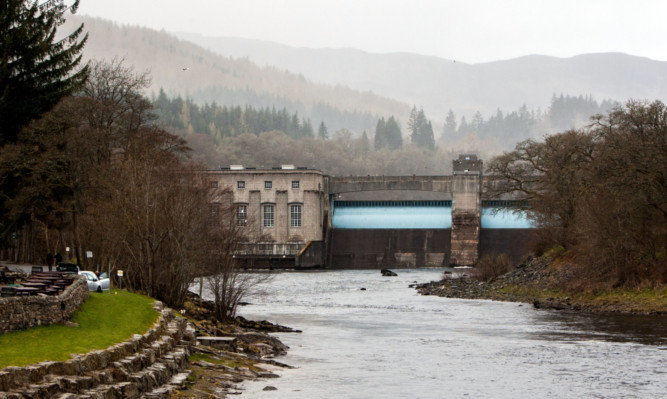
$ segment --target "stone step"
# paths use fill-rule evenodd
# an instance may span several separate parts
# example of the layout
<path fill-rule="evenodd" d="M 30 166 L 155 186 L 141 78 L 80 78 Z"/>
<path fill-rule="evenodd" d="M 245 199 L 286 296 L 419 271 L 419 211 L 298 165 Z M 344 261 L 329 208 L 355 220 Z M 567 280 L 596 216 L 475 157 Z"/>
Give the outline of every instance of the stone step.
<path fill-rule="evenodd" d="M 141 397 L 143 399 L 168 399 L 174 391 L 181 388 L 184 384 L 187 379 L 191 374 L 191 370 L 186 370 L 186 371 L 175 374 L 172 377 L 168 382 L 157 388 L 148 393 L 144 393 Z"/>
<path fill-rule="evenodd" d="M 136 384 L 140 392 L 144 393 L 152 391 L 161 385 L 169 378 L 169 371 L 166 366 L 160 363 L 156 363 L 150 367 L 133 374 L 129 376 L 129 381 Z"/>
<path fill-rule="evenodd" d="M 85 391 L 75 397 L 82 399 L 132 399 L 139 398 L 140 394 L 135 383 L 129 382 L 124 382 L 111 385 L 101 385 L 93 389 Z"/>
<path fill-rule="evenodd" d="M 34 399 L 49 399 L 53 397 L 57 394 L 61 392 L 59 384 L 55 382 L 46 382 L 48 383 L 36 384 L 32 384 L 23 389 L 17 391 L 22 394 L 26 397 Z"/>
<path fill-rule="evenodd" d="M 179 388 L 182 387 L 189 377 L 191 376 L 192 372 L 191 370 L 185 370 L 185 371 L 175 374 L 172 378 L 168 383 L 168 385 L 175 388 Z"/>
<path fill-rule="evenodd" d="M 61 388 L 63 392 L 78 392 L 86 390 L 91 389 L 98 383 L 94 377 L 85 375 L 83 376 L 68 376 L 60 379 L 61 383 Z"/>

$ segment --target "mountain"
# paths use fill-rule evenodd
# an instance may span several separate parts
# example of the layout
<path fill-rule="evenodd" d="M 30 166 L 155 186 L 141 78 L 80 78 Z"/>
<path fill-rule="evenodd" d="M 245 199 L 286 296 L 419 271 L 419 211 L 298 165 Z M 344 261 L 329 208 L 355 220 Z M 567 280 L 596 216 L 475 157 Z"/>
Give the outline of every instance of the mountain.
<path fill-rule="evenodd" d="M 220 55 L 166 32 L 135 26 L 122 26 L 104 19 L 73 15 L 61 28 L 63 32 L 70 32 L 82 22 L 89 37 L 83 53 L 85 59 L 124 59 L 125 65 L 133 66 L 135 72 L 149 72 L 152 82 L 148 94 L 156 96 L 161 88 L 169 95 L 188 97 L 198 103 L 215 102 L 220 105 L 286 108 L 289 113 L 298 112 L 301 117 L 309 117 L 316 127 L 323 119 L 332 133 L 343 127 L 356 130 L 373 129 L 379 117 L 395 115 L 407 119 L 410 109 L 410 105 L 366 91 L 354 90 L 339 84 L 315 83 L 300 74 L 290 72 L 276 67 L 261 67 L 246 58 Z"/>
<path fill-rule="evenodd" d="M 442 122 L 450 108 L 458 115 L 472 116 L 477 110 L 486 116 L 492 115 L 499 108 L 505 111 L 514 110 L 525 104 L 530 109 L 547 109 L 553 94 L 588 95 L 600 101 L 608 99 L 623 102 L 629 99 L 667 100 L 667 63 L 620 53 L 586 54 L 568 58 L 531 55 L 509 60 L 475 64 L 407 53 L 373 54 L 353 49 L 322 49 L 296 48 L 270 42 L 226 37 L 209 37 L 188 33 L 177 33 L 179 37 L 198 44 L 219 54 L 234 57 L 244 57 L 260 65 L 272 66 L 301 74 L 314 81 L 326 84 L 339 84 L 363 91 L 369 91 L 410 104 L 422 105 L 427 115 Z"/>
<path fill-rule="evenodd" d="M 590 96 L 598 100 L 626 101 L 630 98 L 667 101 L 667 63 L 619 53 L 589 54 L 566 58 L 531 55 L 509 60 L 475 64 L 407 53 L 373 54 L 353 49 L 318 49 L 296 48 L 270 42 L 235 38 L 214 38 L 191 34 L 175 34 L 134 26 L 122 26 L 103 19 L 75 16 L 69 19 L 63 29 L 70 30 L 83 21 L 90 38 L 83 52 L 86 58 L 123 58 L 139 72 L 150 71 L 153 82 L 149 93 L 156 94 L 161 87 L 168 95 L 189 97 L 199 104 L 206 102 L 229 106 L 276 107 L 311 119 L 314 127 L 324 120 L 331 133 L 343 127 L 358 133 L 365 129 L 372 133 L 378 118 L 395 116 L 405 127 L 412 105 L 423 106 L 426 116 L 433 121 L 436 138 L 442 130 L 442 125 L 449 109 L 454 111 L 458 120 L 465 115 L 469 122 L 478 110 L 487 119 L 500 109 L 506 114 L 526 105 L 527 110 L 548 110 L 553 95 Z M 535 133 L 541 137 L 546 131 Z"/>

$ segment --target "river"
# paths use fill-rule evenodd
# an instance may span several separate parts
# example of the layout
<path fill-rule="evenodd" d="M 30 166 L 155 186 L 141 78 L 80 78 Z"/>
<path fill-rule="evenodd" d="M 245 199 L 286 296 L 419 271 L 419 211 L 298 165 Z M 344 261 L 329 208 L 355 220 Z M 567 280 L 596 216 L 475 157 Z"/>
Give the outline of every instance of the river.
<path fill-rule="evenodd" d="M 277 370 L 282 378 L 245 382 L 242 398 L 513 398 L 667 398 L 667 317 L 647 316 L 592 315 L 534 309 L 531 305 L 480 300 L 461 300 L 418 295 L 409 285 L 414 282 L 426 282 L 439 279 L 444 269 L 397 270 L 398 277 L 382 277 L 378 270 L 275 273 L 271 281 L 260 284 L 261 291 L 246 298 L 251 304 L 241 308 L 240 314 L 248 319 L 267 320 L 298 329 L 304 332 L 276 334 L 290 349 L 288 355 L 275 359 L 297 368 Z M 276 391 L 262 391 L 268 385 L 275 387 Z"/>

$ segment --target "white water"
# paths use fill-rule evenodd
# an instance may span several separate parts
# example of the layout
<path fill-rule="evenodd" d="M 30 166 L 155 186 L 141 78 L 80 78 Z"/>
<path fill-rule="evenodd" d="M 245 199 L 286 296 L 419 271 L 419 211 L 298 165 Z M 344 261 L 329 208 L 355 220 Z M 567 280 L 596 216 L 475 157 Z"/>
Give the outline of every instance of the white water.
<path fill-rule="evenodd" d="M 531 398 L 665 398 L 667 394 L 667 318 L 590 316 L 537 310 L 528 305 L 487 301 L 450 299 L 418 295 L 408 284 L 440 279 L 442 269 L 398 270 L 399 277 L 382 277 L 379 271 L 335 271 L 303 273 L 279 272 L 272 281 L 263 285 L 266 294 L 248 297 L 252 305 L 241 308 L 241 315 L 250 319 L 267 320 L 302 330 L 301 334 L 292 333 L 276 334 L 290 349 L 288 355 L 275 359 L 298 368 L 277 370 L 281 378 L 244 383 L 243 398 Z M 261 391 L 267 384 L 276 387 L 278 391 Z"/>

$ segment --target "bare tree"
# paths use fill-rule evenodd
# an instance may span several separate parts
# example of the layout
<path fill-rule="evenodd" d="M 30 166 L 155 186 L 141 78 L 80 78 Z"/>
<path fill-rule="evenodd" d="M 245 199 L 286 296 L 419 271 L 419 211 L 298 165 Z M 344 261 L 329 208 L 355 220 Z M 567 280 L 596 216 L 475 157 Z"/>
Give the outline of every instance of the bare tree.
<path fill-rule="evenodd" d="M 219 321 L 231 321 L 236 315 L 238 305 L 249 292 L 258 284 L 267 280 L 270 276 L 266 274 L 252 273 L 242 273 L 240 269 L 241 264 L 236 256 L 242 245 L 246 244 L 257 238 L 255 220 L 245 218 L 243 223 L 238 223 L 236 212 L 236 207 L 231 201 L 232 196 L 230 188 L 214 191 L 210 202 L 211 210 L 209 223 L 203 235 L 206 239 L 201 241 L 202 250 L 198 252 L 197 261 L 201 267 L 199 271 L 204 276 L 200 282 L 212 297 L 213 301 L 213 314 Z"/>
<path fill-rule="evenodd" d="M 517 201 L 517 210 L 527 211 L 529 216 L 542 228 L 550 232 L 551 240 L 565 246 L 570 242 L 569 227 L 575 217 L 575 203 L 583 191 L 583 177 L 588 164 L 592 161 L 594 142 L 591 135 L 577 131 L 569 131 L 561 134 L 549 136 L 542 143 L 531 140 L 518 143 L 515 150 L 492 159 L 487 165 L 487 174 L 492 183 L 487 194 L 489 198 L 500 197 L 506 194 L 512 194 L 530 206 L 526 209 Z"/>
<path fill-rule="evenodd" d="M 491 195 L 500 196 L 511 193 L 528 202 L 529 215 L 535 219 L 540 227 L 552 233 L 550 243 L 560 244 L 577 254 L 585 265 L 580 281 L 637 286 L 660 284 L 667 281 L 667 263 L 664 256 L 667 246 L 667 109 L 660 100 L 652 103 L 630 101 L 623 107 L 618 107 L 605 116 L 599 115 L 593 117 L 593 124 L 582 131 L 570 131 L 547 137 L 544 142 L 526 141 L 518 144 L 515 150 L 495 158 L 488 164 L 489 175 L 496 180 L 490 191 Z"/>

